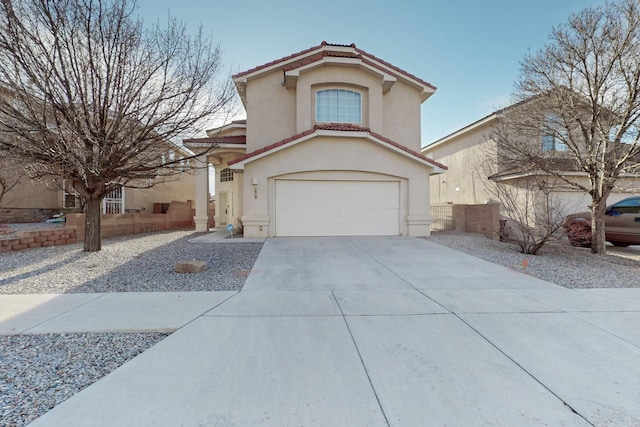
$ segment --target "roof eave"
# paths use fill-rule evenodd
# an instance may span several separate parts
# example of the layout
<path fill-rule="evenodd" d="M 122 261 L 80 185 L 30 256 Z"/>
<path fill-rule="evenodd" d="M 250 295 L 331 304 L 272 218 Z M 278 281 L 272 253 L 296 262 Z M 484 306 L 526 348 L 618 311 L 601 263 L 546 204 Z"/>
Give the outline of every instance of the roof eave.
<path fill-rule="evenodd" d="M 437 140 L 422 148 L 421 151 L 423 154 L 449 142 L 453 139 L 461 136 L 467 133 L 480 127 L 490 123 L 496 120 L 500 117 L 500 113 L 494 112 L 489 115 L 458 130 L 444 137 Z"/>
<path fill-rule="evenodd" d="M 367 66 L 370 70 L 377 69 L 377 73 L 383 73 L 383 88 L 387 92 L 398 78 L 421 90 L 421 102 L 425 101 L 438 89 L 429 83 L 411 74 L 352 45 L 347 46 L 327 44 L 323 42 L 321 45 L 303 51 L 232 76 L 233 81 L 244 106 L 247 81 L 261 75 L 275 71 L 280 71 L 288 65 L 298 62 L 303 58 L 312 56 L 324 52 L 358 53 L 359 58 L 343 57 L 330 57 L 325 56 L 322 60 L 296 67 L 295 70 L 299 70 L 308 66 L 315 67 L 330 62 L 337 63 L 341 62 L 359 64 L 363 66 Z M 288 72 L 291 78 L 296 78 L 298 73 L 286 71 L 285 78 Z M 286 83 L 287 87 L 294 83 Z"/>
<path fill-rule="evenodd" d="M 395 143 L 377 134 L 365 131 L 351 131 L 329 130 L 317 129 L 303 133 L 300 137 L 290 141 L 277 143 L 273 148 L 267 149 L 257 154 L 229 165 L 230 169 L 240 171 L 244 170 L 245 165 L 305 141 L 320 136 L 339 137 L 362 138 L 367 139 L 402 156 L 428 167 L 431 169 L 430 175 L 439 174 L 446 172 L 447 167 L 431 159 L 424 157 L 420 153 L 414 152 L 405 147 Z"/>

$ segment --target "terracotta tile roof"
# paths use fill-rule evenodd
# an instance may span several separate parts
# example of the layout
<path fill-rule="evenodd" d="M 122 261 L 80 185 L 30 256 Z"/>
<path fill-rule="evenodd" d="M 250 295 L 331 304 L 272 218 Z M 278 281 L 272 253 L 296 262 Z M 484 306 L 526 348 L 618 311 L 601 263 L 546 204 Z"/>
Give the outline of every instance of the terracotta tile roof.
<path fill-rule="evenodd" d="M 228 136 L 209 138 L 211 137 L 197 138 L 186 139 L 182 141 L 185 144 L 195 143 L 204 144 L 237 144 L 239 145 L 246 144 L 246 136 L 242 135 L 236 135 L 234 136 Z"/>
<path fill-rule="evenodd" d="M 355 43 L 347 44 L 343 44 L 329 43 L 325 41 L 323 41 L 322 43 L 321 41 L 321 46 L 330 46 L 343 47 L 347 47 L 356 48 L 356 44 Z"/>
<path fill-rule="evenodd" d="M 436 90 L 437 88 L 431 84 L 406 71 L 383 60 L 375 56 L 370 54 L 363 50 L 355 47 L 355 50 L 365 57 L 362 61 L 372 66 L 379 68 L 374 64 L 367 60 L 366 57 L 372 58 L 376 61 L 381 63 L 390 68 L 401 74 L 405 75 L 405 76 L 417 81 L 424 85 Z"/>
<path fill-rule="evenodd" d="M 314 126 L 314 129 L 330 130 L 345 131 L 355 131 L 370 132 L 369 128 L 355 125 L 347 123 L 325 123 L 323 124 L 318 124 Z"/>
<path fill-rule="evenodd" d="M 362 55 L 345 52 L 332 52 L 324 51 L 306 58 L 283 67 L 283 71 L 287 72 L 288 71 L 319 61 L 326 57 L 347 58 L 351 58 L 360 59 Z"/>
<path fill-rule="evenodd" d="M 310 63 L 316 62 L 327 56 L 336 57 L 343 57 L 358 58 L 368 65 L 383 71 L 381 66 L 375 63 L 382 64 L 398 73 L 416 81 L 435 90 L 436 87 L 410 73 L 356 47 L 355 43 L 347 45 L 341 44 L 331 44 L 324 41 L 319 45 L 267 63 L 234 75 L 231 78 L 235 78 L 250 74 L 255 72 L 296 58 L 302 56 L 326 46 L 345 47 L 352 48 L 357 54 L 346 52 L 335 52 L 327 51 L 318 53 L 302 60 L 296 63 L 289 64 L 283 68 L 285 72 Z"/>
<path fill-rule="evenodd" d="M 305 50 L 290 55 L 267 63 L 253 68 L 243 72 L 238 73 L 232 76 L 232 78 L 235 78 L 249 74 L 254 72 L 277 64 L 283 62 L 285 62 L 296 57 L 304 55 L 318 49 L 324 45 L 318 45 L 320 46 L 315 46 Z"/>
<path fill-rule="evenodd" d="M 251 152 L 232 160 L 228 162 L 228 166 L 250 158 L 271 150 L 278 147 L 289 143 L 303 137 L 311 134 L 315 132 L 315 128 L 310 130 L 306 131 L 285 139 L 276 143 Z"/>
<path fill-rule="evenodd" d="M 270 151 L 274 149 L 313 134 L 320 130 L 356 131 L 369 133 L 373 137 L 389 145 L 399 149 L 421 160 L 443 169 L 448 170 L 446 166 L 400 144 L 369 130 L 368 128 L 347 124 L 332 123 L 317 125 L 313 128 L 285 139 L 276 143 L 246 154 L 228 162 L 228 165 L 232 165 Z"/>

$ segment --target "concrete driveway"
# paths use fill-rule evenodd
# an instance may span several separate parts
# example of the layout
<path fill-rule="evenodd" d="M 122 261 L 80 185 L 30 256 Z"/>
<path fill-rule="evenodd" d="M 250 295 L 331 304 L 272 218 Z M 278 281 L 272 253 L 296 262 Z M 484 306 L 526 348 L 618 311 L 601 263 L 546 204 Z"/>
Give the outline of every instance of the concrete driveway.
<path fill-rule="evenodd" d="M 280 238 L 267 240 L 243 290 L 192 321 L 155 346 L 38 419 L 33 426 L 179 426 L 265 425 L 270 426 L 333 426 L 610 425 L 640 426 L 640 289 L 569 290 L 446 248 L 420 238 Z"/>

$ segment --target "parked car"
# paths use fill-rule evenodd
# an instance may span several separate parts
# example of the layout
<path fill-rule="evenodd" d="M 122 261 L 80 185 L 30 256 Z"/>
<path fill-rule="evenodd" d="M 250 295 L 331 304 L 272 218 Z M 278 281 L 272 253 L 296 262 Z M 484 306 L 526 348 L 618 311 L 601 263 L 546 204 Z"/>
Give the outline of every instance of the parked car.
<path fill-rule="evenodd" d="M 625 247 L 631 245 L 640 245 L 640 196 L 634 196 L 622 200 L 608 207 L 605 212 L 605 239 L 615 246 Z M 564 226 L 568 239 L 573 246 L 584 247 L 590 247 L 592 238 L 591 227 L 591 215 L 588 211 L 567 216 Z"/>

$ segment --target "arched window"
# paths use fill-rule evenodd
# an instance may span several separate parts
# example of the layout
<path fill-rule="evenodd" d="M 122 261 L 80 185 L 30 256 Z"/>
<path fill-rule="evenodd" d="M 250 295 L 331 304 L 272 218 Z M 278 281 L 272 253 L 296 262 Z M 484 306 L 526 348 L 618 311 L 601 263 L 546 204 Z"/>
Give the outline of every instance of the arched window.
<path fill-rule="evenodd" d="M 316 91 L 316 122 L 343 123 L 362 123 L 362 115 L 361 94 L 354 91 L 343 89 L 326 89 Z"/>
<path fill-rule="evenodd" d="M 228 168 L 227 168 L 220 170 L 220 182 L 230 182 L 234 180 L 234 174 L 232 170 Z"/>

